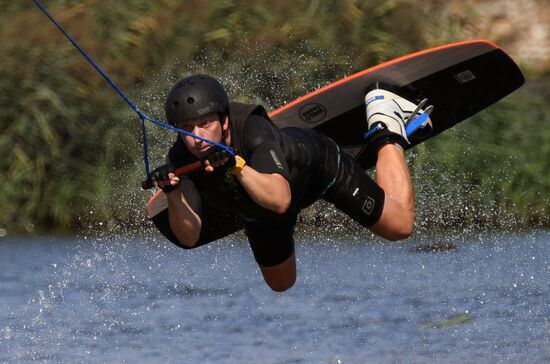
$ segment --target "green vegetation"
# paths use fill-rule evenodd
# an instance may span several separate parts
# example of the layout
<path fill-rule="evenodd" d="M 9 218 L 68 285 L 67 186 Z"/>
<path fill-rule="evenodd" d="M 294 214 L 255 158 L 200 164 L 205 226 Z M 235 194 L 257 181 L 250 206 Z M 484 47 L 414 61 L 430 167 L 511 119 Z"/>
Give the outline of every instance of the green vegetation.
<path fill-rule="evenodd" d="M 274 108 L 329 82 L 389 59 L 427 47 L 464 39 L 464 19 L 456 16 L 425 16 L 438 10 L 421 1 L 283 0 L 272 2 L 256 0 L 236 1 L 173 0 L 116 2 L 101 0 L 43 0 L 49 10 L 146 113 L 163 119 L 163 97 L 175 80 L 192 72 L 205 72 L 219 77 L 235 99 L 259 102 Z M 88 224 L 129 222 L 139 223 L 145 218 L 143 206 L 149 194 L 139 191 L 139 182 L 143 176 L 139 121 L 127 106 L 31 2 L 0 1 L 0 141 L 2 184 L 0 188 L 0 205 L 5 206 L 0 217 L 0 228 L 29 232 L 39 229 L 76 230 Z M 413 163 L 422 221 L 439 225 L 473 222 L 484 224 L 503 224 L 503 217 L 521 226 L 536 223 L 548 224 L 550 187 L 550 131 L 541 125 L 548 125 L 549 105 L 527 88 L 478 116 L 484 122 L 464 124 L 416 150 Z M 155 127 L 149 127 L 152 163 L 160 164 L 173 136 Z"/>

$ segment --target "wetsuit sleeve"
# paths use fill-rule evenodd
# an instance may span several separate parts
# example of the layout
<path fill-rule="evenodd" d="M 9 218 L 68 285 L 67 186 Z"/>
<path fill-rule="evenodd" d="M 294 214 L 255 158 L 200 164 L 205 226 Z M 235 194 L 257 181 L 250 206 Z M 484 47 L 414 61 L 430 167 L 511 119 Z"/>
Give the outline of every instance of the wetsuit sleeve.
<path fill-rule="evenodd" d="M 247 157 L 247 164 L 259 172 L 269 174 L 277 173 L 289 180 L 290 176 L 289 169 L 281 145 L 281 139 L 280 132 L 269 121 L 262 117 L 256 115 L 252 115 L 247 119 L 242 138 L 243 145 L 245 149 Z"/>

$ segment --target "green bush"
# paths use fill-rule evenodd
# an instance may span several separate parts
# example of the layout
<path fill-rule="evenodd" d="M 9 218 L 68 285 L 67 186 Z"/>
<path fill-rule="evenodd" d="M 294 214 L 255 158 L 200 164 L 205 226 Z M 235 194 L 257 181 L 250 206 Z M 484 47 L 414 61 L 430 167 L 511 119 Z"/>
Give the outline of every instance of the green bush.
<path fill-rule="evenodd" d="M 259 102 L 275 108 L 320 86 L 386 60 L 427 47 L 463 39 L 460 18 L 426 16 L 426 4 L 414 1 L 371 1 L 367 2 L 310 0 L 248 1 L 163 0 L 159 1 L 52 0 L 44 1 L 51 13 L 146 113 L 163 119 L 163 97 L 175 80 L 191 73 L 204 72 L 220 77 L 234 99 Z M 0 227 L 29 232 L 39 229 L 76 230 L 91 224 L 140 222 L 144 219 L 143 206 L 149 194 L 138 190 L 143 175 L 139 119 L 31 2 L 0 2 L 0 37 L 3 47 L 0 57 L 0 150 L 3 156 L 0 166 L 4 182 L 0 188 L 0 204 L 10 207 L 0 217 Z M 419 148 L 414 161 L 416 183 L 423 209 L 432 216 L 444 213 L 455 217 L 453 223 L 480 219 L 487 224 L 509 213 L 525 224 L 543 221 L 548 214 L 548 132 L 538 125 L 548 119 L 548 104 L 522 93 L 512 97 L 479 116 L 484 122 L 471 121 Z M 155 127 L 149 127 L 152 165 L 160 164 L 174 135 Z M 461 195 L 463 202 L 449 208 L 445 199 Z M 498 213 L 477 212 L 489 207 Z M 450 219 L 442 217 L 439 222 L 445 225 Z M 475 211 L 465 210 L 465 206 L 475 206 Z"/>

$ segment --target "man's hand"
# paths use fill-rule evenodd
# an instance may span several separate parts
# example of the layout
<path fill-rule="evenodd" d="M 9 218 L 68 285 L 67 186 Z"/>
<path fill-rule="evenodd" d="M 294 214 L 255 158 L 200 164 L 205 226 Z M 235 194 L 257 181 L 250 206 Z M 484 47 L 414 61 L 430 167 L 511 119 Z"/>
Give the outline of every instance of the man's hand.
<path fill-rule="evenodd" d="M 155 169 L 150 173 L 149 178 L 157 186 L 162 189 L 164 193 L 169 193 L 177 189 L 180 182 L 180 178 L 174 174 L 175 168 L 169 163 Z"/>
<path fill-rule="evenodd" d="M 207 150 L 207 151 L 201 159 L 201 160 L 205 167 L 205 171 L 208 173 L 212 173 L 215 168 L 222 168 L 222 167 L 226 170 L 231 168 L 235 166 L 236 161 L 234 156 L 229 153 L 224 149 L 214 146 L 213 146 Z"/>

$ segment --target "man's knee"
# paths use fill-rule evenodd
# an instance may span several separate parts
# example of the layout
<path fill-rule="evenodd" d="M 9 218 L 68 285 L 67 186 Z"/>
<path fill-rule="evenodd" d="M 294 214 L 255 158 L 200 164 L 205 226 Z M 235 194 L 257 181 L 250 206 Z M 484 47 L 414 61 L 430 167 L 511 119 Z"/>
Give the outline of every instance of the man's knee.
<path fill-rule="evenodd" d="M 400 208 L 389 199 L 388 202 L 379 220 L 375 224 L 370 227 L 371 231 L 387 240 L 394 241 L 406 239 L 412 235 L 414 228 L 415 215 L 413 211 L 406 211 Z"/>
<path fill-rule="evenodd" d="M 293 252 L 292 255 L 283 262 L 277 265 L 268 267 L 264 266 L 260 266 L 261 271 L 265 281 L 272 290 L 278 292 L 282 292 L 287 290 L 295 284 L 296 280 L 296 262 L 295 255 Z"/>
<path fill-rule="evenodd" d="M 291 279 L 284 281 L 282 281 L 278 279 L 268 279 L 264 277 L 265 280 L 268 285 L 273 291 L 278 292 L 283 292 L 293 287 L 296 281 L 296 276 L 294 275 L 295 276 Z"/>
<path fill-rule="evenodd" d="M 183 249 L 188 250 L 194 249 L 198 247 L 198 246 L 196 243 L 192 244 L 185 244 L 178 240 L 177 242 L 173 241 L 172 242 L 177 246 Z"/>
<path fill-rule="evenodd" d="M 395 229 L 387 234 L 386 239 L 393 241 L 403 240 L 409 238 L 412 234 L 414 230 L 414 225 L 407 226 L 403 225 L 405 226 L 400 226 L 399 228 Z"/>
<path fill-rule="evenodd" d="M 411 211 L 406 214 L 406 217 L 402 220 L 402 225 L 400 233 L 402 238 L 400 239 L 405 239 L 411 236 L 414 230 L 415 218 L 415 211 Z"/>
<path fill-rule="evenodd" d="M 397 223 L 391 225 L 387 232 L 385 238 L 389 240 L 396 241 L 405 239 L 409 238 L 412 234 L 414 230 L 414 222 L 415 220 L 414 213 L 411 214 L 401 218 Z"/>

